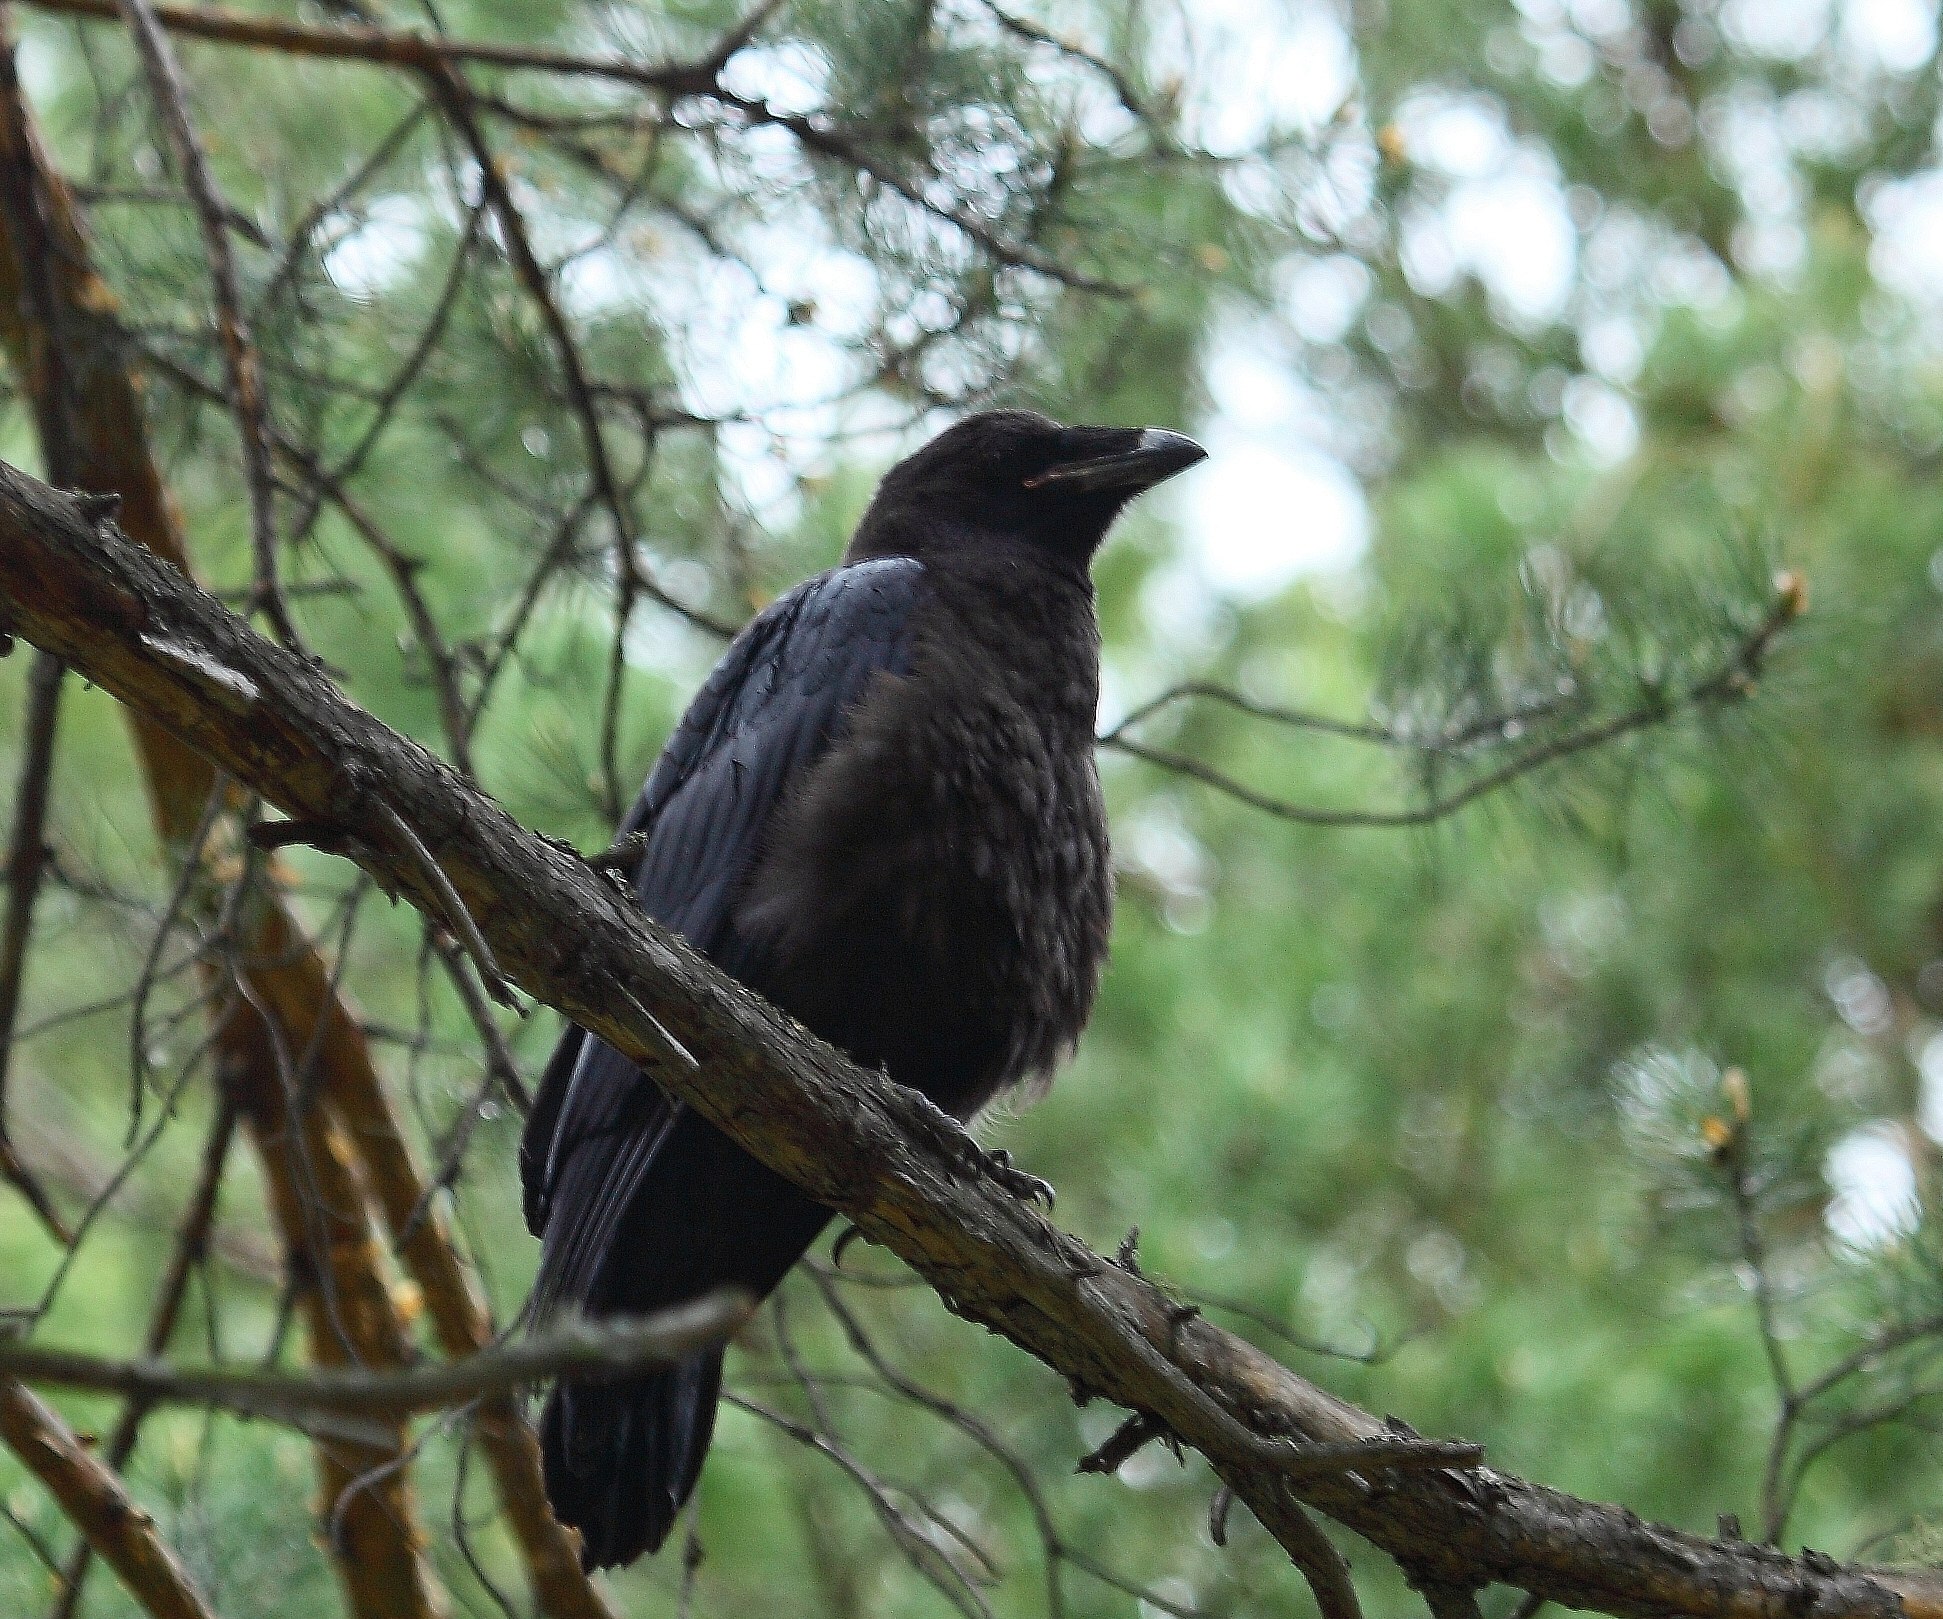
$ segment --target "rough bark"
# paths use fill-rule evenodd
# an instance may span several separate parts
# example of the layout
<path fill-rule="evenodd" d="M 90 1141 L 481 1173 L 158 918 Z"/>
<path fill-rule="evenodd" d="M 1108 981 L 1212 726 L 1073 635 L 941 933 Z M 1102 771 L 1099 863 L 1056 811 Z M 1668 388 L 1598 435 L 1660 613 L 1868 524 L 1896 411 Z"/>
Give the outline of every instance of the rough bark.
<path fill-rule="evenodd" d="M 132 1596 L 156 1619 L 213 1619 L 212 1612 L 169 1547 L 160 1538 L 151 1519 L 128 1496 L 117 1475 L 94 1458 L 86 1446 L 51 1408 L 18 1382 L 0 1378 L 0 1437 L 52 1494 L 91 1547 L 113 1567 Z"/>
<path fill-rule="evenodd" d="M 1205 1457 L 1272 1533 L 1307 1547 L 1287 1505 L 1298 1498 L 1348 1526 L 1401 1563 L 1420 1586 L 1513 1585 L 1562 1604 L 1630 1615 L 1798 1616 L 1943 1614 L 1943 1577 L 1931 1571 L 1847 1568 L 1809 1552 L 1795 1558 L 1735 1540 L 1706 1540 L 1491 1470 L 1290 1476 L 1291 1442 L 1348 1442 L 1392 1431 L 1174 1301 L 1152 1282 L 1100 1256 L 964 1166 L 912 1099 L 882 1078 L 859 1070 L 654 926 L 575 853 L 525 830 L 431 754 L 349 703 L 316 668 L 265 640 L 174 571 L 90 518 L 83 504 L 0 466 L 0 609 L 16 632 L 51 652 L 300 820 L 325 829 L 373 877 L 435 916 L 447 885 L 461 897 L 501 967 L 521 987 L 607 1039 L 758 1156 L 912 1264 L 955 1311 L 1011 1339 L 1086 1392 L 1150 1414 Z M 442 873 L 427 872 L 413 845 L 429 850 Z"/>

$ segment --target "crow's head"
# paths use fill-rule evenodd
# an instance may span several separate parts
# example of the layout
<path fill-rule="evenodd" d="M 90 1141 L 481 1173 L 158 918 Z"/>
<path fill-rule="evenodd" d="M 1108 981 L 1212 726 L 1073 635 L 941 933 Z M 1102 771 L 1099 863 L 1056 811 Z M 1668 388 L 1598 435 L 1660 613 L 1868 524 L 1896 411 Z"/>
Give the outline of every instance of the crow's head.
<path fill-rule="evenodd" d="M 1136 495 L 1205 458 L 1205 450 L 1184 435 L 1157 428 L 1066 427 L 1030 411 L 1008 410 L 979 413 L 955 424 L 887 473 L 850 547 L 850 557 L 918 552 L 994 538 L 1017 538 L 1084 566 L 1125 504 Z"/>

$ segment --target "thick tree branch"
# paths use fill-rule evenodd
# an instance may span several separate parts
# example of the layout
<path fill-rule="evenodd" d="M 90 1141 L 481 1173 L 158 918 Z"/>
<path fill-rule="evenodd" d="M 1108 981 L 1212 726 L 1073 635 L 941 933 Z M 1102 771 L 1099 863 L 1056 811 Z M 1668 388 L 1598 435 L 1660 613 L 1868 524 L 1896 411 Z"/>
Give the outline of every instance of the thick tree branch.
<path fill-rule="evenodd" d="M 856 1068 L 654 926 L 572 852 L 524 830 L 441 762 L 346 701 L 317 669 L 260 636 L 169 567 L 88 520 L 81 503 L 0 466 L 0 608 L 11 628 L 166 727 L 295 818 L 341 825 L 363 867 L 431 913 L 440 899 L 388 826 L 395 812 L 434 854 L 511 980 L 612 1043 L 755 1154 L 910 1262 L 957 1312 L 1013 1339 L 1083 1391 L 1150 1414 L 1197 1451 L 1292 1553 L 1314 1554 L 1289 1504 L 1307 1502 L 1404 1563 L 1418 1584 L 1461 1588 L 1503 1582 L 1565 1604 L 1627 1615 L 1803 1616 L 1943 1614 L 1943 1574 L 1862 1568 L 1682 1533 L 1491 1470 L 1289 1476 L 1303 1444 L 1395 1437 L 1395 1430 L 1309 1383 L 961 1168 L 911 1096 Z M 668 1035 L 699 1061 L 696 1070 L 669 1058 Z"/>
<path fill-rule="evenodd" d="M 55 1497 L 91 1547 L 111 1564 L 129 1591 L 154 1619 L 212 1619 L 212 1612 L 169 1546 L 160 1538 L 151 1519 L 128 1497 L 117 1475 L 101 1464 L 58 1415 L 18 1382 L 0 1378 L 0 1441 L 4 1441 Z"/>

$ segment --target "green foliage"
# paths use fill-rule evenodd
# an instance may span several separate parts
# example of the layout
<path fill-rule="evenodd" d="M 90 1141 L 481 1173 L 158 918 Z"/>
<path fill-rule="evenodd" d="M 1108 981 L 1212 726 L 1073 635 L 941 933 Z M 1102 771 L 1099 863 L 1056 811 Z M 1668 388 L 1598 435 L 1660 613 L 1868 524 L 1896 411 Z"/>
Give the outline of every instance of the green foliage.
<path fill-rule="evenodd" d="M 1137 758 L 1102 754 L 1122 871 L 1113 963 L 1093 1030 L 1049 1099 L 991 1131 L 1061 1189 L 1061 1217 L 1099 1246 L 1137 1224 L 1146 1267 L 1345 1396 L 1487 1444 L 1494 1464 L 1700 1530 L 1737 1511 L 1751 1534 L 1794 1487 L 1789 1542 L 1936 1557 L 1935 1333 L 1867 1358 L 1801 1414 L 1774 1486 L 1763 1485 L 1780 1410 L 1758 1306 L 1798 1387 L 1942 1305 L 1936 1138 L 1943 1112 L 1943 514 L 1937 290 L 1886 273 L 1885 188 L 1935 171 L 1936 67 L 1872 59 L 1835 21 L 1800 50 L 1767 44 L 1746 5 L 1401 4 L 1347 12 L 1355 84 L 1335 117 L 1265 121 L 1241 152 L 1200 148 L 1212 84 L 1145 5 L 1051 6 L 1038 20 L 1110 60 L 1137 101 L 989 6 L 810 2 L 775 13 L 744 93 L 815 106 L 821 149 L 720 107 L 640 131 L 600 124 L 635 91 L 482 73 L 511 102 L 585 127 L 488 122 L 584 352 L 651 579 L 681 603 L 731 622 L 836 554 L 901 426 L 985 397 L 1022 397 L 1069 416 L 1184 423 L 1218 413 L 1206 361 L 1238 332 L 1295 378 L 1369 497 L 1372 540 L 1354 568 L 1243 601 L 1207 588 L 1174 507 L 1130 519 L 1099 569 L 1110 678 L 1121 711 L 1187 676 L 1448 747 L 1388 747 L 1184 702 L 1137 733 L 1282 801 L 1324 809 L 1407 809 L 1574 729 L 1687 692 L 1733 661 L 1794 569 L 1810 596 L 1741 691 L 1652 722 L 1417 831 L 1287 825 Z M 524 821 L 587 848 L 608 831 L 607 779 L 637 779 L 720 640 L 651 604 L 622 639 L 617 758 L 602 757 L 616 563 L 547 324 L 506 265 L 444 132 L 404 77 L 195 47 L 188 52 L 222 184 L 274 243 L 398 129 L 391 153 L 297 251 L 242 254 L 281 427 L 330 466 L 360 445 L 385 377 L 444 323 L 353 488 L 400 550 L 483 710 L 471 751 L 480 781 Z M 731 1410 L 702 1486 L 694 1612 L 933 1613 L 968 1603 L 961 1568 L 998 1613 L 1103 1615 L 1300 1611 L 1300 1581 L 1251 1525 L 1217 1551 L 1202 1528 L 1211 1477 L 1152 1448 L 1111 1483 L 1068 1475 L 1114 1425 L 1005 1344 L 983 1341 L 873 1253 L 838 1297 L 892 1364 L 992 1430 L 1029 1481 L 969 1430 L 876 1383 L 813 1277 L 798 1276 L 730 1363 L 744 1397 L 838 1435 L 840 1456 Z M 132 1074 L 127 995 L 169 888 L 111 704 L 87 695 L 66 711 L 53 835 L 63 881 L 44 900 L 9 1108 L 28 1158 L 70 1165 L 60 1201 L 121 1154 Z M 164 171 L 114 31 L 27 18 L 37 100 L 69 169 L 96 187 L 96 239 L 150 363 L 156 428 L 207 579 L 233 589 L 248 577 L 247 531 L 191 215 L 145 199 Z M 227 1611 L 329 1612 L 304 1446 L 287 1436 L 171 1415 L 147 1436 L 133 1480 Z M 149 1008 L 148 1117 L 181 1077 L 180 1109 L 81 1250 L 44 1330 L 110 1352 L 134 1344 L 209 1103 L 185 941 Z M 433 1153 L 477 1084 L 477 1041 L 409 916 L 369 904 L 336 861 L 297 853 L 307 919 L 334 947 L 358 898 L 346 979 Z M 446 748 L 427 656 L 379 559 L 328 501 L 287 563 L 305 636 L 387 722 Z M 1557 297 L 1519 305 L 1484 259 L 1437 273 L 1428 238 L 1473 185 L 1432 115 L 1456 107 L 1550 188 L 1571 249 Z M 692 57 L 728 26 L 731 8 L 474 4 L 440 8 L 453 34 Z M 519 1224 L 510 1116 L 482 1125 L 459 1180 L 458 1219 L 505 1321 L 536 1257 Z M 218 1262 L 175 1352 L 257 1356 L 277 1349 L 274 1288 Z M 421 1487 L 442 1573 L 473 1611 L 491 1607 L 448 1527 L 459 1445 L 435 1434 Z M 15 1202 L 0 1217 L 0 1304 L 34 1304 L 58 1257 Z M 918 1545 L 855 1483 L 860 1470 L 934 1506 L 963 1537 Z M 48 1587 L 26 1539 L 0 1523 L 0 1607 L 32 1612 Z M 831 378 L 831 407 L 774 409 L 750 356 Z M 678 1553 L 615 1581 L 633 1612 L 672 1607 L 684 1578 Z M 1317 266 L 1363 290 L 1324 336 L 1293 289 Z M 61 1553 L 66 1532 L 3 1457 L 0 1502 Z M 476 1475 L 464 1496 L 490 1578 L 519 1584 Z M 1292 3 L 1251 28 L 1339 27 L 1336 8 Z M 227 1227 L 262 1225 L 246 1167 L 225 1193 Z M 1373 1614 L 1415 1601 L 1357 1559 Z M 544 1013 L 511 1031 L 529 1068 L 555 1032 Z M 1038 256 L 1122 291 L 1086 290 L 1019 263 Z M 1263 501 L 1264 545 L 1308 519 Z M 819 1418 L 794 1366 L 829 1374 Z M 1038 1500 L 1073 1556 L 1048 1560 Z M 1013 244 L 1012 263 L 943 215 Z M 127 1611 L 97 1578 L 88 1612 Z M 18 725 L 18 658 L 0 724 Z"/>

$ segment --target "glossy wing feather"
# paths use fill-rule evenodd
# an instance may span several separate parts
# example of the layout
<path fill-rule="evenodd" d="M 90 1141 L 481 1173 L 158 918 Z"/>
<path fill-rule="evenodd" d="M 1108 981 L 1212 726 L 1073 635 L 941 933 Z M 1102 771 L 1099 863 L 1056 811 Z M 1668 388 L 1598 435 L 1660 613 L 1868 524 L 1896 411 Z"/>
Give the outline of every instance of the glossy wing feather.
<path fill-rule="evenodd" d="M 712 959 L 748 966 L 734 934 L 734 901 L 758 854 L 766 821 L 800 775 L 841 735 L 846 715 L 875 675 L 908 670 L 908 626 L 923 567 L 909 558 L 888 558 L 840 568 L 802 583 L 752 622 L 725 654 L 672 735 L 621 831 L 648 830 L 648 844 L 632 886 L 645 911 Z M 540 1313 L 567 1301 L 598 1310 L 599 1273 L 625 1213 L 681 1112 L 619 1052 L 571 1027 L 547 1065 L 520 1152 L 527 1223 L 545 1244 L 534 1304 Z"/>

